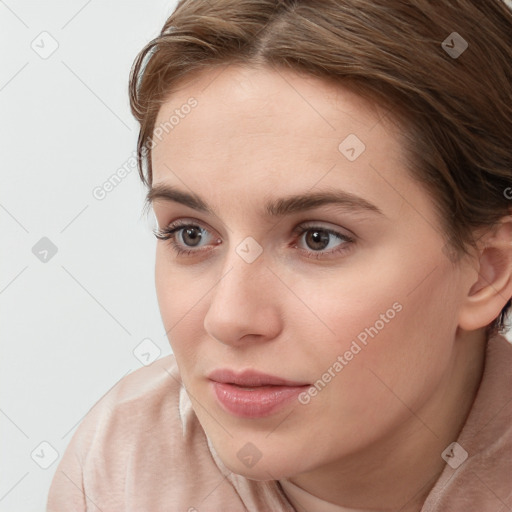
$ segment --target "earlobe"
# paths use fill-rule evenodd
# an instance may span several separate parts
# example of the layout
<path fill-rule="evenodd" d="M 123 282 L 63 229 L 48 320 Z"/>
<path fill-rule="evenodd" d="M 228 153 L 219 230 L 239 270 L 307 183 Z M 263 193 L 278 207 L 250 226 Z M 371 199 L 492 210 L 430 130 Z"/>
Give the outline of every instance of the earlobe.
<path fill-rule="evenodd" d="M 477 278 L 471 285 L 459 314 L 459 326 L 465 330 L 475 330 L 491 324 L 499 315 L 505 305 L 512 296 L 512 215 L 502 218 L 498 225 L 481 237 L 478 243 L 479 247 L 478 273 Z"/>

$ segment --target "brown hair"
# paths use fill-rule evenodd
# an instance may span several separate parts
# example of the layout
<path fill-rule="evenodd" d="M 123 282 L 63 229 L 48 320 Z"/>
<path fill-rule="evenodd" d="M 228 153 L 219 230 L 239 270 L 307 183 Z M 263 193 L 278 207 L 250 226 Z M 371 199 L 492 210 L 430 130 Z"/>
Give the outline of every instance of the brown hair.
<path fill-rule="evenodd" d="M 157 37 L 146 45 L 136 58 L 131 71 L 129 88 L 131 111 L 141 125 L 138 141 L 139 172 L 144 185 L 152 186 L 152 173 L 150 143 L 160 107 L 183 80 L 206 67 L 231 64 L 279 66 L 339 83 L 388 108 L 404 128 L 404 146 L 409 154 L 408 171 L 431 193 L 446 241 L 447 254 L 455 260 L 468 253 L 468 246 L 475 247 L 474 228 L 494 226 L 509 210 L 512 170 L 512 12 L 502 0 L 414 0 L 407 2 L 396 0 L 181 0 Z M 488 328 L 488 335 L 505 329 L 506 314 L 511 304 L 510 299 L 499 316 Z M 464 48 L 464 41 L 470 46 L 460 54 L 450 53 L 450 49 Z"/>

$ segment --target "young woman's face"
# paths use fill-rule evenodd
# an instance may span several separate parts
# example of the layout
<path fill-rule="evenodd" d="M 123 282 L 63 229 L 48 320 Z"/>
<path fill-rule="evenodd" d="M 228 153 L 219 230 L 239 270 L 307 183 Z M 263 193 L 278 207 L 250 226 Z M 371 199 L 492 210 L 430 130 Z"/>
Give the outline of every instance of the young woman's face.
<path fill-rule="evenodd" d="M 189 226 L 175 232 L 173 241 L 157 241 L 156 286 L 162 318 L 183 380 L 203 428 L 226 465 L 235 472 L 256 479 L 280 479 L 371 451 L 399 433 L 407 437 L 423 427 L 411 411 L 422 411 L 441 399 L 437 393 L 449 376 L 456 351 L 457 312 L 465 293 L 462 274 L 448 259 L 430 195 L 408 176 L 397 132 L 379 110 L 343 88 L 288 72 L 230 66 L 205 72 L 173 94 L 159 112 L 153 144 L 153 186 L 171 187 L 180 194 L 173 200 L 156 194 L 153 205 L 159 227 Z M 210 377 L 216 369 L 253 370 L 292 381 L 305 387 L 243 390 L 231 385 L 214 384 Z M 190 196 L 206 208 L 178 200 Z M 280 404 L 271 398 L 290 396 Z"/>

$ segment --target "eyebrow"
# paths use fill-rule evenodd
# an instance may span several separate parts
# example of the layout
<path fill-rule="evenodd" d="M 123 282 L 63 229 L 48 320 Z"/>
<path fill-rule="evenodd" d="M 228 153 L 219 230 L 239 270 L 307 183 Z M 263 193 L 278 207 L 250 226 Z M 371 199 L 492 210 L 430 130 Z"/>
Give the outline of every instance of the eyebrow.
<path fill-rule="evenodd" d="M 330 204 L 339 205 L 350 211 L 356 211 L 371 212 L 383 215 L 383 213 L 378 207 L 353 193 L 338 190 L 336 191 L 326 191 L 293 195 L 272 200 L 265 204 L 264 211 L 270 217 L 280 217 Z M 146 205 L 150 207 L 155 201 L 175 202 L 205 213 L 216 216 L 215 212 L 209 207 L 205 201 L 195 194 L 186 192 L 165 184 L 159 184 L 150 188 L 146 196 Z"/>

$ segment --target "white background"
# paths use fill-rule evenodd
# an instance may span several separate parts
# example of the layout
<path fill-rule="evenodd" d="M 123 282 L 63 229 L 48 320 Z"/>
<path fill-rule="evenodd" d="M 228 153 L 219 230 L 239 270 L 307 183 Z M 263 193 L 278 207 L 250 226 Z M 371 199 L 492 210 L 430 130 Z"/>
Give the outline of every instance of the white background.
<path fill-rule="evenodd" d="M 142 215 L 145 190 L 134 166 L 122 182 L 101 201 L 91 193 L 127 162 L 135 149 L 138 127 L 129 110 L 127 87 L 130 67 L 137 53 L 155 36 L 176 4 L 166 0 L 112 2 L 106 1 L 14 2 L 0 2 L 0 142 L 1 152 L 0 195 L 1 249 L 0 286 L 1 329 L 0 412 L 1 465 L 0 474 L 0 511 L 5 512 L 44 511 L 48 488 L 58 463 L 79 422 L 96 401 L 123 376 L 143 365 L 131 351 L 147 337 L 160 349 L 162 357 L 171 352 L 161 320 L 154 288 L 154 258 L 155 238 L 151 232 L 152 218 Z M 44 264 L 32 252 L 32 247 L 45 236 L 57 247 L 57 253 Z M 56 52 L 44 59 L 30 47 L 32 43 L 40 52 L 51 49 L 52 40 L 38 35 L 45 30 L 59 43 Z M 39 466 L 51 460 L 52 450 L 40 442 L 47 441 L 60 455 L 47 470 Z"/>
<path fill-rule="evenodd" d="M 34 2 L 0 1 L 0 80 L 1 144 L 0 209 L 2 252 L 0 279 L 1 334 L 0 413 L 1 464 L 0 473 L 0 512 L 44 511 L 48 488 L 59 460 L 79 423 L 94 403 L 124 375 L 142 366 L 136 347 L 145 339 L 143 352 L 151 348 L 151 357 L 164 356 L 171 352 L 162 324 L 154 289 L 154 238 L 151 232 L 152 222 L 141 215 L 145 191 L 134 166 L 124 180 L 101 201 L 92 193 L 130 160 L 135 148 L 138 128 L 129 111 L 127 88 L 130 67 L 138 51 L 156 35 L 177 2 L 166 0 L 112 2 L 93 0 Z M 43 263 L 31 250 L 45 236 L 57 247 L 57 253 Z M 53 449 L 59 454 L 47 469 L 40 467 L 53 461 Z M 48 57 L 53 44 L 59 47 Z"/>

